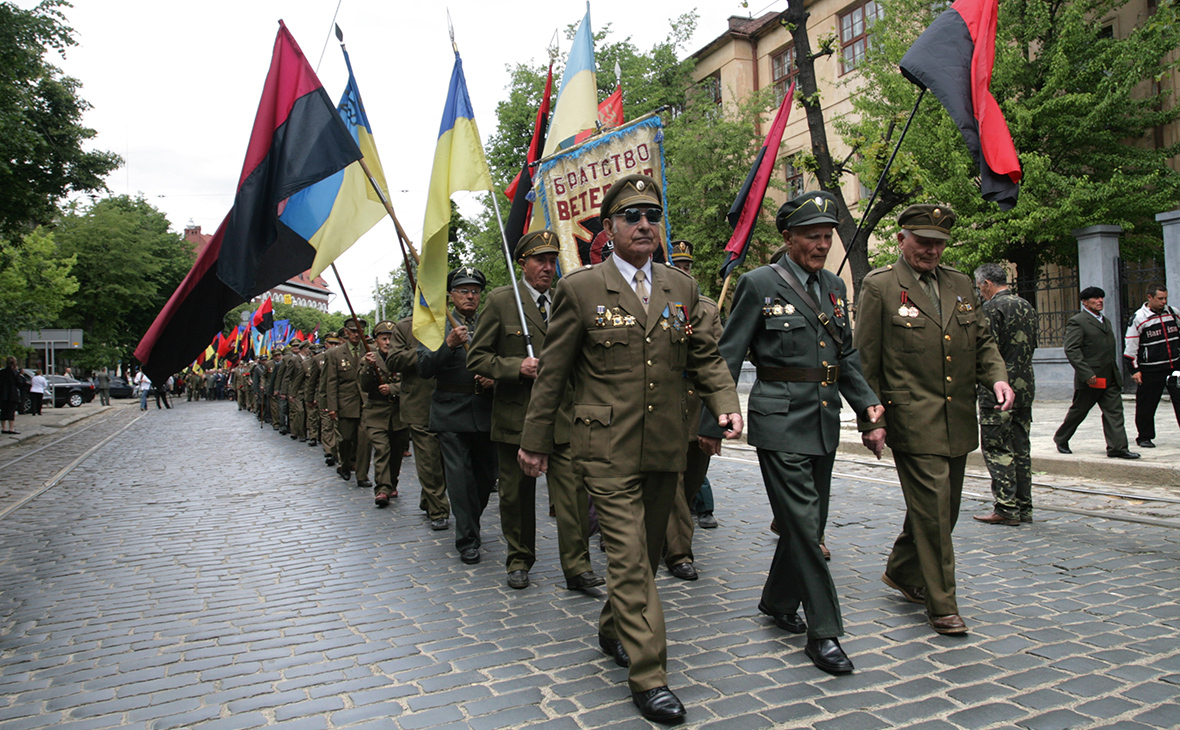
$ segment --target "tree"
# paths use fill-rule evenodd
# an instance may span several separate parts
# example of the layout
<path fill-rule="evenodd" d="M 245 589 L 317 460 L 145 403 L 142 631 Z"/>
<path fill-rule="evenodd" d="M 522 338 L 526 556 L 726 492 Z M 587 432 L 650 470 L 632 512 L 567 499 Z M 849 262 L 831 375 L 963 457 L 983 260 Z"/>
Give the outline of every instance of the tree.
<path fill-rule="evenodd" d="M 139 197 L 133 198 L 124 195 L 103 199 L 87 208 L 71 203 L 58 222 L 55 235 L 62 256 L 76 260 L 73 272 L 80 287 L 61 317 L 64 326 L 84 329 L 86 336 L 85 346 L 72 359 L 86 369 L 130 361 L 131 352 L 191 267 L 195 257 L 190 244 L 178 234 L 169 231 L 169 223 L 164 214 Z"/>
<path fill-rule="evenodd" d="M 71 256 L 63 257 L 59 255 L 53 234 L 38 227 L 17 243 L 0 238 L 0 310 L 5 314 L 0 320 L 0 353 L 11 354 L 19 347 L 19 332 L 23 330 L 36 330 L 56 325 L 60 314 L 70 301 L 70 297 L 78 290 L 78 282 L 70 273 L 77 259 Z"/>
<path fill-rule="evenodd" d="M 45 55 L 51 49 L 63 55 L 75 42 L 72 29 L 65 25 L 61 8 L 70 6 L 63 0 L 44 0 L 31 10 L 22 10 L 10 2 L 0 2 L 0 232 L 10 237 L 53 220 L 58 202 L 69 193 L 105 190 L 104 177 L 123 162 L 117 154 L 104 151 L 83 151 L 83 144 L 95 136 L 95 131 L 81 125 L 83 113 L 90 105 L 78 96 L 80 81 L 61 75 L 60 70 L 46 62 Z"/>
<path fill-rule="evenodd" d="M 1151 138 L 1154 132 L 1180 116 L 1180 109 L 1157 82 L 1179 67 L 1175 50 L 1180 44 L 1180 17 L 1175 0 L 1163 0 L 1123 38 L 1117 38 L 1101 23 L 1128 0 L 1007 0 L 1000 4 L 992 92 L 1004 111 L 1024 172 L 1018 206 L 1004 213 L 978 195 L 978 171 L 950 118 L 934 99 L 924 99 L 899 156 L 900 170 L 894 175 L 912 195 L 949 204 L 961 217 L 956 226 L 956 244 L 946 255 L 969 270 L 984 260 L 1009 260 L 1018 266 L 1018 290 L 1031 291 L 1041 263 L 1076 261 L 1076 243 L 1071 230 L 1095 224 L 1118 224 L 1124 228 L 1124 251 L 1158 249 L 1159 227 L 1153 215 L 1174 208 L 1180 197 L 1180 173 L 1168 166 L 1168 159 L 1180 153 L 1180 145 L 1156 145 Z M 916 0 L 893 0 L 873 30 L 874 45 L 862 70 L 866 80 L 854 100 L 861 120 L 846 127 L 850 143 L 882 138 L 884 127 L 910 111 L 918 90 L 896 72 L 898 60 L 935 16 L 929 4 Z M 879 171 L 883 158 L 871 151 L 856 169 L 864 175 Z"/>

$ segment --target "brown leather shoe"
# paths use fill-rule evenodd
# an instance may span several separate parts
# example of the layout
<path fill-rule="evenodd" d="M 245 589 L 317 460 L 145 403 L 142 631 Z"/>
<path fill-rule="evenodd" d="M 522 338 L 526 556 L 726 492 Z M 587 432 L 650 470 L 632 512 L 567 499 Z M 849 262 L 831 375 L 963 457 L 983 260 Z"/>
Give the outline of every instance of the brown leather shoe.
<path fill-rule="evenodd" d="M 974 515 L 973 519 L 982 523 L 991 524 L 1013 526 L 1021 524 L 1019 518 L 1009 518 L 995 512 L 979 515 Z"/>
<path fill-rule="evenodd" d="M 883 573 L 881 579 L 886 585 L 900 592 L 907 601 L 925 605 L 925 594 L 924 587 L 916 586 L 905 586 L 896 582 L 885 573 Z"/>
<path fill-rule="evenodd" d="M 953 635 L 964 634 L 968 632 L 967 626 L 961 617 L 957 614 L 951 614 L 942 616 L 928 615 L 928 621 L 931 626 L 937 633 L 945 635 Z"/>
<path fill-rule="evenodd" d="M 825 544 L 821 540 L 820 545 L 820 549 L 825 561 L 831 561 L 831 553 Z"/>

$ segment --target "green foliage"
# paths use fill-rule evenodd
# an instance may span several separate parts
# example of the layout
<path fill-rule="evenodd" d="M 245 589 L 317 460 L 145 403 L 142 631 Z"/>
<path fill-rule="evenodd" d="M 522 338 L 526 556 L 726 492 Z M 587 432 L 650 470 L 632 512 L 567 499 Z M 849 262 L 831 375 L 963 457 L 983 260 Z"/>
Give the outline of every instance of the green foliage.
<path fill-rule="evenodd" d="M 60 70 L 46 62 L 45 56 L 51 49 L 62 54 L 75 43 L 72 29 L 65 25 L 62 7 L 70 7 L 64 0 L 44 0 L 31 10 L 23 10 L 11 2 L 0 2 L 0 231 L 15 241 L 14 234 L 53 220 L 58 202 L 70 192 L 105 190 L 104 177 L 123 162 L 119 156 L 107 151 L 83 151 L 83 144 L 95 136 L 95 131 L 81 125 L 83 113 L 90 106 L 78 96 L 80 81 L 61 75 Z"/>
<path fill-rule="evenodd" d="M 945 257 L 969 270 L 983 261 L 1006 260 L 1017 262 L 1021 278 L 1032 277 L 1043 262 L 1069 263 L 1076 260 L 1076 242 L 1070 231 L 1097 223 L 1122 225 L 1126 250 L 1158 249 L 1159 227 L 1153 215 L 1174 208 L 1180 197 L 1180 174 L 1166 163 L 1180 151 L 1180 146 L 1153 148 L 1152 131 L 1178 117 L 1180 108 L 1153 80 L 1178 69 L 1175 50 L 1180 44 L 1180 13 L 1174 0 L 1162 0 L 1153 15 L 1144 15 L 1124 39 L 1106 35 L 1102 22 L 1128 0 L 1083 0 L 1066 4 L 1052 0 L 1010 0 L 1000 4 L 992 90 L 1007 119 L 1024 170 L 1018 207 L 1004 213 L 978 195 L 978 171 L 950 118 L 934 98 L 924 99 L 890 177 L 890 182 L 925 199 L 949 204 L 960 216 L 955 245 Z M 885 18 L 874 27 L 874 47 L 861 71 L 867 77 L 854 101 L 862 120 L 842 126 L 847 142 L 865 144 L 854 168 L 865 180 L 876 180 L 887 154 L 883 145 L 866 141 L 883 139 L 889 123 L 903 124 L 918 90 L 896 72 L 897 62 L 935 15 L 923 0 L 892 0 L 885 5 Z"/>
<path fill-rule="evenodd" d="M 133 349 L 191 267 L 195 256 L 191 247 L 179 234 L 170 232 L 167 217 L 140 197 L 118 196 L 104 199 L 85 209 L 73 204 L 69 206 L 58 223 L 55 233 L 61 256 L 77 260 L 73 272 L 79 286 L 70 304 L 61 314 L 62 326 L 80 328 L 86 332 L 86 345 L 73 359 L 86 369 L 129 361 Z"/>
<path fill-rule="evenodd" d="M 705 294 L 716 297 L 723 283 L 717 274 L 725 257 L 725 249 L 733 230 L 725 218 L 763 141 L 756 125 L 758 119 L 777 107 L 772 88 L 751 96 L 738 109 L 725 109 L 712 103 L 700 89 L 692 88 L 683 112 L 668 123 L 665 133 L 668 184 L 667 199 L 673 239 L 686 239 L 694 245 L 693 271 Z M 781 244 L 781 237 L 773 225 L 774 203 L 768 199 L 763 203 L 763 214 L 756 225 L 746 262 L 738 274 L 767 262 L 770 252 Z"/>
<path fill-rule="evenodd" d="M 53 234 L 37 227 L 16 244 L 0 237 L 0 311 L 4 312 L 4 317 L 0 318 L 0 353 L 11 354 L 19 347 L 18 333 L 23 330 L 36 330 L 56 326 L 60 314 L 79 287 L 78 281 L 70 273 L 76 262 L 75 256 L 60 256 Z"/>

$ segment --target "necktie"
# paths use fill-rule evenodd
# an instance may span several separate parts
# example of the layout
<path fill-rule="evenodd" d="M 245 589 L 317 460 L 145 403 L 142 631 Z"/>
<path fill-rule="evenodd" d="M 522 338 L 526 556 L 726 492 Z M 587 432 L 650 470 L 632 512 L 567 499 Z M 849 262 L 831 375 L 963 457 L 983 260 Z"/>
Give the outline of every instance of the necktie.
<path fill-rule="evenodd" d="M 936 275 L 932 272 L 926 272 L 921 275 L 920 282 L 925 292 L 932 302 L 939 322 L 942 316 Z"/>
<path fill-rule="evenodd" d="M 812 297 L 818 304 L 819 300 L 819 296 L 818 279 L 817 274 L 813 273 L 809 275 L 807 282 L 807 290 Z"/>
<path fill-rule="evenodd" d="M 474 315 L 471 317 L 464 317 L 464 323 L 468 330 L 467 335 L 467 341 L 469 342 L 473 340 L 476 324 Z"/>
<path fill-rule="evenodd" d="M 537 302 L 537 306 L 544 321 L 548 323 L 547 300 L 547 296 L 543 293 L 539 295 Z"/>
<path fill-rule="evenodd" d="M 635 293 L 639 298 L 646 313 L 649 300 L 649 291 L 645 281 L 646 276 L 643 270 L 637 270 L 635 276 Z"/>

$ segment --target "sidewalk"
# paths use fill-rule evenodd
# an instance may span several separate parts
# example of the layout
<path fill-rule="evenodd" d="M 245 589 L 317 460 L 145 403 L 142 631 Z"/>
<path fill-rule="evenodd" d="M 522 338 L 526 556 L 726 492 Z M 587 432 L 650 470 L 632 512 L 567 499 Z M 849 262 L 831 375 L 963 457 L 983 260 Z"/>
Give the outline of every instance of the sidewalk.
<path fill-rule="evenodd" d="M 45 405 L 42 415 L 17 414 L 15 421 L 15 429 L 19 434 L 0 436 L 0 448 L 44 435 L 57 433 L 60 429 L 88 418 L 108 412 L 112 410 L 127 407 L 139 407 L 139 398 L 121 399 L 111 399 L 111 406 L 101 406 L 96 395 L 95 400 L 76 408 L 67 407 L 55 408 Z"/>

